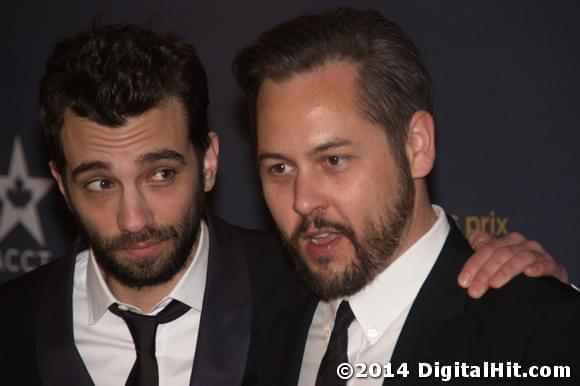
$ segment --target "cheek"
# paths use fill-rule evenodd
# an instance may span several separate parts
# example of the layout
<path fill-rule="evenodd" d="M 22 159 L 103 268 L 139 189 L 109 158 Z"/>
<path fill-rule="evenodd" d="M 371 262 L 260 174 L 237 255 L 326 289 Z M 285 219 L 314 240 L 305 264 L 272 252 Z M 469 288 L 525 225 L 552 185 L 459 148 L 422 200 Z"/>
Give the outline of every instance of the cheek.
<path fill-rule="evenodd" d="M 275 223 L 285 236 L 289 237 L 292 233 L 299 219 L 296 213 L 293 209 L 293 198 L 290 189 L 285 188 L 272 184 L 266 184 L 262 183 L 262 189 L 263 195 L 269 210 Z"/>
<path fill-rule="evenodd" d="M 395 188 L 396 181 L 392 181 L 392 178 L 389 173 L 381 172 L 372 168 L 368 168 L 366 173 L 349 174 L 348 178 L 344 179 L 336 183 L 329 189 L 332 193 L 328 195 L 330 206 L 333 210 L 337 212 L 338 219 L 347 223 L 356 228 L 367 221 L 376 217 L 377 212 L 377 208 L 382 207 L 392 199 Z"/>
<path fill-rule="evenodd" d="M 197 197 L 197 192 L 193 183 L 191 184 L 184 184 L 181 186 L 177 187 L 170 193 L 166 191 L 159 191 L 148 195 L 147 199 L 148 205 L 154 216 L 155 223 L 160 224 L 173 224 L 178 223 L 200 197 Z"/>
<path fill-rule="evenodd" d="M 85 228 L 91 233 L 95 233 L 101 237 L 111 237 L 117 235 L 119 232 L 116 222 L 117 215 L 116 211 L 107 207 L 107 205 L 103 205 L 97 211 L 93 208 L 84 208 L 81 206 L 74 206 L 74 211 L 76 215 L 80 220 Z"/>

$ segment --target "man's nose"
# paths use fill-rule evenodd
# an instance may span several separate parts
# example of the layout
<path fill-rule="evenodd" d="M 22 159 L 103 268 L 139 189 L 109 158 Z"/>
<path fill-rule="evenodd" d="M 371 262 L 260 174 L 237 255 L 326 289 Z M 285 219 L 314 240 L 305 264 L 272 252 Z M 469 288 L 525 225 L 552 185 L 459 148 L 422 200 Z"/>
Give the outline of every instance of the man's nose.
<path fill-rule="evenodd" d="M 293 209 L 299 214 L 303 216 L 309 216 L 327 208 L 328 204 L 327 195 L 325 191 L 324 185 L 320 179 L 313 173 L 302 172 L 297 174 L 294 186 L 294 198 Z"/>
<path fill-rule="evenodd" d="M 134 188 L 132 189 L 124 189 L 120 202 L 117 216 L 117 220 L 120 230 L 132 233 L 138 232 L 153 223 L 153 215 L 147 203 L 146 198 L 138 189 Z"/>

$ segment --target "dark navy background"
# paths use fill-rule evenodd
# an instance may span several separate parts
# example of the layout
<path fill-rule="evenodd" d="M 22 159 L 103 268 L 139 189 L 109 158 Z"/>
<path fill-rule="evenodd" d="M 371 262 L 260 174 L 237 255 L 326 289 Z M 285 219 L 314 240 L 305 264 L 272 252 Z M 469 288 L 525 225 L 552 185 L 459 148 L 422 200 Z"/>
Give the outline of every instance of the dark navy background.
<path fill-rule="evenodd" d="M 268 228 L 270 221 L 262 201 L 254 166 L 252 143 L 245 131 L 245 105 L 231 72 L 231 61 L 238 49 L 275 24 L 304 12 L 336 5 L 376 8 L 401 25 L 417 44 L 433 77 L 436 102 L 438 157 L 436 169 L 430 179 L 434 200 L 455 216 L 465 231 L 479 227 L 497 234 L 517 230 L 540 242 L 560 261 L 566 265 L 574 281 L 580 283 L 580 243 L 577 235 L 580 216 L 580 126 L 578 122 L 580 95 L 580 4 L 576 1 L 419 1 L 245 1 L 241 2 L 174 0 L 86 1 L 22 1 L 5 3 L 0 18 L 0 86 L 0 283 L 64 252 L 74 234 L 74 227 L 54 185 L 46 191 L 49 175 L 38 123 L 37 83 L 43 71 L 44 63 L 56 39 L 63 34 L 88 28 L 95 16 L 106 22 L 150 22 L 155 30 L 175 32 L 196 46 L 209 75 L 212 128 L 219 133 L 221 142 L 219 180 L 211 201 L 213 209 L 231 222 L 247 227 Z M 19 141 L 23 152 L 17 151 Z"/>

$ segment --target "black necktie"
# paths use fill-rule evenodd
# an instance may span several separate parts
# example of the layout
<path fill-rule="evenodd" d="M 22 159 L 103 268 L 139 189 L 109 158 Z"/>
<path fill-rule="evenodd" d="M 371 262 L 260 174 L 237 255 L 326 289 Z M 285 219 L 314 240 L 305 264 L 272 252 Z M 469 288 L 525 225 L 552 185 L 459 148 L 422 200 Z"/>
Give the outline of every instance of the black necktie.
<path fill-rule="evenodd" d="M 316 386 L 342 386 L 346 384 L 346 380 L 341 380 L 337 375 L 337 368 L 340 363 L 348 362 L 347 352 L 348 338 L 348 328 L 354 319 L 354 315 L 347 301 L 342 301 L 339 307 L 336 315 L 335 322 L 331 335 L 328 346 L 320 365 L 317 376 L 316 382 Z"/>
<path fill-rule="evenodd" d="M 159 382 L 158 368 L 155 353 L 155 340 L 157 325 L 175 320 L 189 310 L 190 307 L 176 300 L 172 300 L 159 314 L 152 316 L 142 315 L 132 312 L 118 309 L 118 304 L 113 304 L 108 308 L 111 312 L 124 319 L 131 333 L 135 347 L 136 355 L 136 360 L 126 381 L 126 386 L 157 386 Z"/>

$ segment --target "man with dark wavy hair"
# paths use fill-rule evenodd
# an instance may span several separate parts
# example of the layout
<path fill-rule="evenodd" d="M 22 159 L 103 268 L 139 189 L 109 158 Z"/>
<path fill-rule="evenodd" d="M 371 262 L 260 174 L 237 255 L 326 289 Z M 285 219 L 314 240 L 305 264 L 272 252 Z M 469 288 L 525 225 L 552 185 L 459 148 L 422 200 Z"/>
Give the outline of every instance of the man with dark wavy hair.
<path fill-rule="evenodd" d="M 479 377 L 469 370 L 447 379 L 433 373 L 433 366 L 471 365 L 482 371 L 486 361 L 518 364 L 525 366 L 566 365 L 574 374 L 563 382 L 578 381 L 580 333 L 580 296 L 577 291 L 554 280 L 518 278 L 479 301 L 473 300 L 454 282 L 471 250 L 463 236 L 442 208 L 430 203 L 426 181 L 435 161 L 435 129 L 430 78 L 413 43 L 398 26 L 376 11 L 340 8 L 300 17 L 280 24 L 260 36 L 256 43 L 242 50 L 234 61 L 234 72 L 248 97 L 256 136 L 259 171 L 265 200 L 298 272 L 311 292 L 299 292 L 255 331 L 257 378 L 262 385 L 381 385 L 386 374 L 385 384 L 439 384 L 442 380 L 457 384 L 521 384 L 517 376 L 488 378 L 481 371 Z M 542 385 L 562 383 L 561 378 L 540 379 Z"/>
<path fill-rule="evenodd" d="M 162 35 L 134 25 L 107 25 L 67 37 L 55 45 L 40 85 L 41 116 L 50 155 L 50 169 L 66 202 L 76 218 L 82 235 L 69 254 L 0 288 L 0 343 L 1 383 L 9 385 L 174 385 L 240 385 L 248 357 L 251 325 L 265 298 L 274 288 L 281 289 L 293 275 L 278 250 L 277 242 L 268 235 L 231 226 L 205 209 L 205 194 L 213 188 L 218 164 L 218 135 L 209 131 L 207 119 L 208 96 L 205 72 L 192 46 L 173 35 Z M 512 274 L 531 262 L 520 255 L 511 269 Z M 540 253 L 538 261 L 557 267 L 544 253 Z M 476 259 L 477 267 L 491 255 L 485 252 Z"/>
<path fill-rule="evenodd" d="M 218 136 L 207 128 L 208 93 L 206 75 L 193 47 L 176 36 L 159 34 L 135 25 L 107 25 L 60 40 L 47 62 L 45 74 L 40 83 L 41 118 L 50 152 L 50 169 L 63 196 L 77 220 L 82 236 L 70 254 L 1 288 L 0 296 L 3 312 L 0 356 L 3 370 L 0 383 L 14 385 L 54 384 L 59 385 L 235 385 L 241 383 L 248 351 L 253 307 L 286 269 L 274 238 L 232 226 L 205 210 L 205 195 L 215 184 L 218 161 Z"/>

